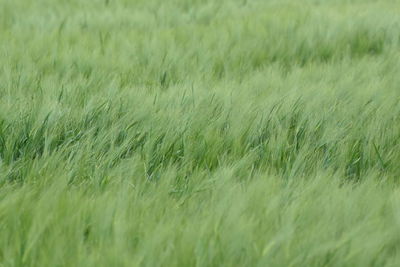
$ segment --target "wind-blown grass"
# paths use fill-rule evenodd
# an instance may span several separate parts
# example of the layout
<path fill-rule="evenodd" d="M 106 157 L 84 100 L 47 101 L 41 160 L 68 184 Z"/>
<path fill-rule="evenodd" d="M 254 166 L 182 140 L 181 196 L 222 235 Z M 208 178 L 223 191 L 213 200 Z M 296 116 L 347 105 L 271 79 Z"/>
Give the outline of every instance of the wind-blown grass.
<path fill-rule="evenodd" d="M 398 185 L 400 154 L 400 51 L 400 7 L 397 1 L 346 1 L 342 0 L 262 1 L 111 0 L 97 1 L 4 0 L 0 2 L 0 259 L 2 266 L 398 266 L 400 262 L 400 193 Z"/>

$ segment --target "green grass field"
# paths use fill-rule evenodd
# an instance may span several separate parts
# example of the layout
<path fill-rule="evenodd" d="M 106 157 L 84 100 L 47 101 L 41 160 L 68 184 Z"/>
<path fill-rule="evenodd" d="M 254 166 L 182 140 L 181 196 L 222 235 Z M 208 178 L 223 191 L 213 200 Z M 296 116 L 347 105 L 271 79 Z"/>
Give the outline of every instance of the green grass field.
<path fill-rule="evenodd" d="M 0 0 L 0 266 L 239 266 L 294 267 L 332 266 L 365 267 L 400 266 L 400 1 L 394 0 L 101 0 Z"/>

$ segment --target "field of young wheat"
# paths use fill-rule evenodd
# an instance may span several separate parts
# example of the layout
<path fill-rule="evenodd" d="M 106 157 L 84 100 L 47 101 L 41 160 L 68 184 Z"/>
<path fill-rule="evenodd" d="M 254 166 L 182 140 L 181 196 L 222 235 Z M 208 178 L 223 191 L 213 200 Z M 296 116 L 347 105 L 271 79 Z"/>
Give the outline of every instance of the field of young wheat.
<path fill-rule="evenodd" d="M 94 0 L 0 0 L 0 266 L 266 266 L 270 267 L 357 266 L 400 266 L 400 2 L 395 0 Z"/>

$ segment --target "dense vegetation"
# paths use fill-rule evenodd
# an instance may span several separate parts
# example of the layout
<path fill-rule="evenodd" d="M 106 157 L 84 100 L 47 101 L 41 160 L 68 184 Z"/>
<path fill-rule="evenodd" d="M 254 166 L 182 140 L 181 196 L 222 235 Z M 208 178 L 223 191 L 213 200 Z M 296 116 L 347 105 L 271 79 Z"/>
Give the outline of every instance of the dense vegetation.
<path fill-rule="evenodd" d="M 370 1 L 366 0 L 220 0 L 92 0 L 0 0 L 0 266 L 366 266 L 399 266 L 400 262 L 400 101 L 400 6 L 397 0 Z"/>

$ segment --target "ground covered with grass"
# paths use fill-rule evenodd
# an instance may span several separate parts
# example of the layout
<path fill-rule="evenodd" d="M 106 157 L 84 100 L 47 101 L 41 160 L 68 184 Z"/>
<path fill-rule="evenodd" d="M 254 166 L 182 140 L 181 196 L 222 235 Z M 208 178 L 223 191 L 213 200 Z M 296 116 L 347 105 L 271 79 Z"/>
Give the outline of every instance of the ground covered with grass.
<path fill-rule="evenodd" d="M 398 0 L 279 0 L 189 0 L 59 0 L 1 0 L 0 5 L 0 266 L 388 266 L 400 266 L 400 16 L 400 6 Z"/>

